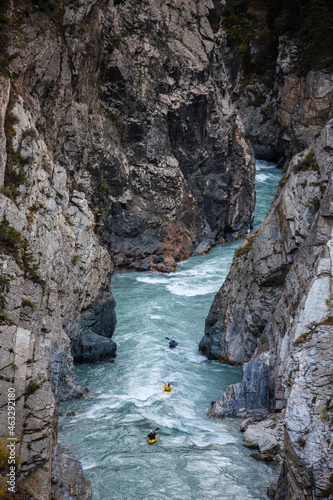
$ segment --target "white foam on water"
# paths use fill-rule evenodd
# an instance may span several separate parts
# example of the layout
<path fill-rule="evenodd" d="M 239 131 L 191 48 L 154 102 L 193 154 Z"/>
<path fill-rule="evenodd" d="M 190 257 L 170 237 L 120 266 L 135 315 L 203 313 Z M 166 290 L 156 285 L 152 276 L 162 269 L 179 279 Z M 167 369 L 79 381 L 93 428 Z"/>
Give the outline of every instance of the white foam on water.
<path fill-rule="evenodd" d="M 167 280 L 167 275 L 165 276 L 140 276 L 136 278 L 136 281 L 148 284 L 166 284 Z"/>
<path fill-rule="evenodd" d="M 200 364 L 206 362 L 207 362 L 207 358 L 202 354 L 198 353 L 189 352 L 186 357 L 188 361 L 189 361 L 195 364 Z"/>
<path fill-rule="evenodd" d="M 127 273 L 113 277 L 113 282 L 116 292 L 118 322 L 115 338 L 118 344 L 118 354 L 114 364 L 82 368 L 81 372 L 87 376 L 85 383 L 91 389 L 91 398 L 82 403 L 85 413 L 71 418 L 61 419 L 62 432 L 73 445 L 73 450 L 81 459 L 88 478 L 94 482 L 94 499 L 101 500 L 108 498 L 146 500 L 150 498 L 175 500 L 195 498 L 201 500 L 211 497 L 224 499 L 261 500 L 266 498 L 265 488 L 273 475 L 266 465 L 254 463 L 242 445 L 237 425 L 205 418 L 211 400 L 220 399 L 227 386 L 241 379 L 240 370 L 210 361 L 198 351 L 198 343 L 203 334 L 205 319 L 212 301 L 212 296 L 220 287 L 226 275 L 239 242 L 215 246 L 208 255 L 194 257 L 180 264 L 176 272 L 168 274 L 156 273 Z M 270 162 L 257 162 L 258 205 L 261 199 L 267 204 L 273 191 L 268 185 L 278 180 L 279 174 Z M 153 447 L 147 446 L 146 437 L 150 429 L 158 428 L 158 441 Z M 181 342 L 177 349 L 170 350 L 165 336 L 175 338 Z M 163 382 L 170 382 L 173 389 L 171 394 L 163 393 Z M 156 485 L 150 478 L 151 471 L 155 472 Z M 244 476 L 245 466 L 249 471 Z"/>
<path fill-rule="evenodd" d="M 268 174 L 260 173 L 262 174 L 257 174 L 256 177 L 256 182 L 264 182 L 272 176 L 266 175 Z"/>
<path fill-rule="evenodd" d="M 192 436 L 188 439 L 196 446 L 200 448 L 219 448 L 227 444 L 238 443 L 237 439 L 232 436 L 226 432 L 225 433 L 217 434 L 206 435 L 204 436 L 200 435 L 196 436 Z"/>
<path fill-rule="evenodd" d="M 131 424 L 135 422 L 141 422 L 142 420 L 142 415 L 140 414 L 129 414 L 131 415 L 126 415 L 126 417 L 122 418 L 121 422 L 122 424 L 126 424 L 130 423 Z"/>
<path fill-rule="evenodd" d="M 271 169 L 276 168 L 276 163 L 272 162 L 270 162 L 263 160 L 256 160 L 256 171 L 259 171 L 267 169 Z"/>
<path fill-rule="evenodd" d="M 97 405 L 92 407 L 84 414 L 78 415 L 74 418 L 78 419 L 83 418 L 81 419 L 88 420 L 95 420 L 95 419 L 99 420 L 103 419 L 108 416 L 106 414 L 106 409 L 112 410 L 113 409 L 111 405 L 108 407 L 105 405 Z"/>
<path fill-rule="evenodd" d="M 179 281 L 170 284 L 165 288 L 169 291 L 174 295 L 189 297 L 192 297 L 201 295 L 205 295 L 217 292 L 220 287 L 216 282 L 208 284 L 203 281 L 202 283 L 198 283 L 194 287 L 192 282 L 190 287 L 189 284 L 179 280 Z"/>
<path fill-rule="evenodd" d="M 82 466 L 83 470 L 87 470 L 91 469 L 95 467 L 98 467 L 98 464 L 96 462 L 92 461 L 85 461 L 81 459 L 80 461 L 81 461 Z"/>

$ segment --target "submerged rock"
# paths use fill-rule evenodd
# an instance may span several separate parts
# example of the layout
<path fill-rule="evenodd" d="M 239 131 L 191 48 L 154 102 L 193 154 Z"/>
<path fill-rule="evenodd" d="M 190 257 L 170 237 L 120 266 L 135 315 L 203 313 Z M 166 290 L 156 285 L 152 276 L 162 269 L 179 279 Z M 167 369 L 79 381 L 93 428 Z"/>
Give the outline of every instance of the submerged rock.
<path fill-rule="evenodd" d="M 141 272 L 145 272 L 150 270 L 150 264 L 146 263 L 148 262 L 144 262 L 142 263 L 141 263 L 139 267 L 136 268 L 136 271 Z M 161 261 L 157 262 L 158 263 Z"/>

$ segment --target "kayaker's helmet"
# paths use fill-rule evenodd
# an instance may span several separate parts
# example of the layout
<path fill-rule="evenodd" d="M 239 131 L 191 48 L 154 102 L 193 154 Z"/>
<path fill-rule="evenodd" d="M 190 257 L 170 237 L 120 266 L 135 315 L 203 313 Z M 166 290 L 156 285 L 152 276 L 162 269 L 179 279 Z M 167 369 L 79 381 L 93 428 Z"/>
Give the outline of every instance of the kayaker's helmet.
<path fill-rule="evenodd" d="M 170 383 L 168 383 L 168 386 L 170 386 Z"/>

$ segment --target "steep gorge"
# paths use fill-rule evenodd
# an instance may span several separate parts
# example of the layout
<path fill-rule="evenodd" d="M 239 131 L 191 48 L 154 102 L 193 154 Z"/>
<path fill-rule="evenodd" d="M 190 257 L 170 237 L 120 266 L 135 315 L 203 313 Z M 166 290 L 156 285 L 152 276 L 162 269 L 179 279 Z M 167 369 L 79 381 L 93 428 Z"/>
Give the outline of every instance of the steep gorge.
<path fill-rule="evenodd" d="M 116 346 L 111 338 L 115 325 L 114 300 L 108 287 L 114 266 L 151 267 L 164 271 L 173 270 L 177 262 L 193 254 L 207 251 L 213 244 L 246 234 L 251 227 L 254 207 L 254 158 L 251 148 L 245 139 L 243 125 L 231 101 L 229 69 L 225 65 L 226 41 L 219 27 L 221 2 L 161 2 L 156 0 L 117 2 L 87 0 L 76 2 L 39 1 L 35 3 L 14 1 L 1 4 L 1 42 L 6 49 L 1 60 L 0 151 L 1 348 L 1 436 L 7 436 L 7 391 L 14 386 L 16 395 L 17 483 L 21 494 L 42 500 L 56 498 L 74 495 L 79 498 L 91 498 L 91 485 L 83 479 L 81 465 L 57 443 L 57 402 L 86 394 L 73 372 L 73 361 L 94 362 L 115 357 Z M 6 491 L 5 473 L 2 469 L 1 489 Z"/>
<path fill-rule="evenodd" d="M 210 357 L 231 363 L 244 363 L 244 382 L 227 390 L 224 402 L 214 404 L 212 415 L 235 414 L 242 408 L 284 414 L 286 456 L 275 498 L 316 498 L 331 487 L 329 478 L 331 463 L 332 385 L 331 278 L 331 219 L 332 123 L 325 126 L 332 114 L 332 74 L 315 70 L 302 77 L 293 75 L 289 67 L 292 48 L 282 44 L 273 89 L 258 81 L 247 86 L 233 104 L 240 82 L 240 64 L 234 51 L 228 47 L 219 21 L 224 3 L 217 1 L 106 1 L 84 0 L 60 3 L 40 0 L 35 4 L 14 0 L 1 7 L 1 31 L 7 52 L 1 60 L 0 103 L 0 193 L 1 395 L 1 435 L 7 436 L 6 419 L 7 389 L 14 385 L 17 397 L 15 434 L 19 437 L 19 487 L 38 500 L 51 497 L 60 499 L 69 494 L 91 499 L 91 488 L 74 458 L 57 443 L 57 402 L 86 394 L 74 374 L 72 356 L 79 362 L 114 358 L 116 346 L 111 339 L 115 325 L 114 300 L 108 287 L 114 266 L 168 271 L 191 254 L 207 251 L 212 245 L 247 234 L 252 226 L 254 203 L 254 156 L 245 135 L 250 139 L 257 155 L 266 158 L 293 157 L 265 224 L 238 249 L 230 274 L 213 303 L 201 348 Z"/>

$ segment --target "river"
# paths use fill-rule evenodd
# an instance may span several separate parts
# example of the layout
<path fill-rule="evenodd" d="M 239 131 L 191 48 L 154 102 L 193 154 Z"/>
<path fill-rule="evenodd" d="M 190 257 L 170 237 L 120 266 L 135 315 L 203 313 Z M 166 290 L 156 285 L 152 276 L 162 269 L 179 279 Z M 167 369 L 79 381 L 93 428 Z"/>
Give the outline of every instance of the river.
<path fill-rule="evenodd" d="M 192 257 L 181 264 L 175 273 L 167 274 L 128 272 L 116 273 L 112 278 L 111 288 L 116 300 L 117 325 L 114 338 L 118 346 L 115 363 L 77 366 L 76 371 L 79 378 L 91 391 L 89 399 L 62 404 L 61 410 L 74 408 L 83 411 L 74 417 L 59 417 L 59 441 L 67 445 L 82 463 L 86 477 L 92 481 L 94 500 L 199 500 L 216 499 L 235 500 L 266 499 L 266 487 L 278 472 L 276 466 L 256 461 L 249 456 L 250 450 L 242 446 L 242 436 L 239 430 L 239 421 L 208 419 L 205 415 L 212 400 L 220 400 L 228 385 L 241 380 L 241 369 L 209 361 L 198 352 L 198 345 L 204 331 L 204 322 L 215 294 L 226 277 L 232 261 L 234 250 L 240 245 L 239 241 L 216 246 L 205 256 Z M 255 229 L 262 222 L 273 198 L 281 173 L 271 164 L 257 160 Z M 159 427 L 156 444 L 148 445 L 146 437 L 150 430 Z M 179 340 L 179 346 L 171 351 L 165 336 Z M 163 393 L 163 382 L 171 382 L 172 393 Z"/>

